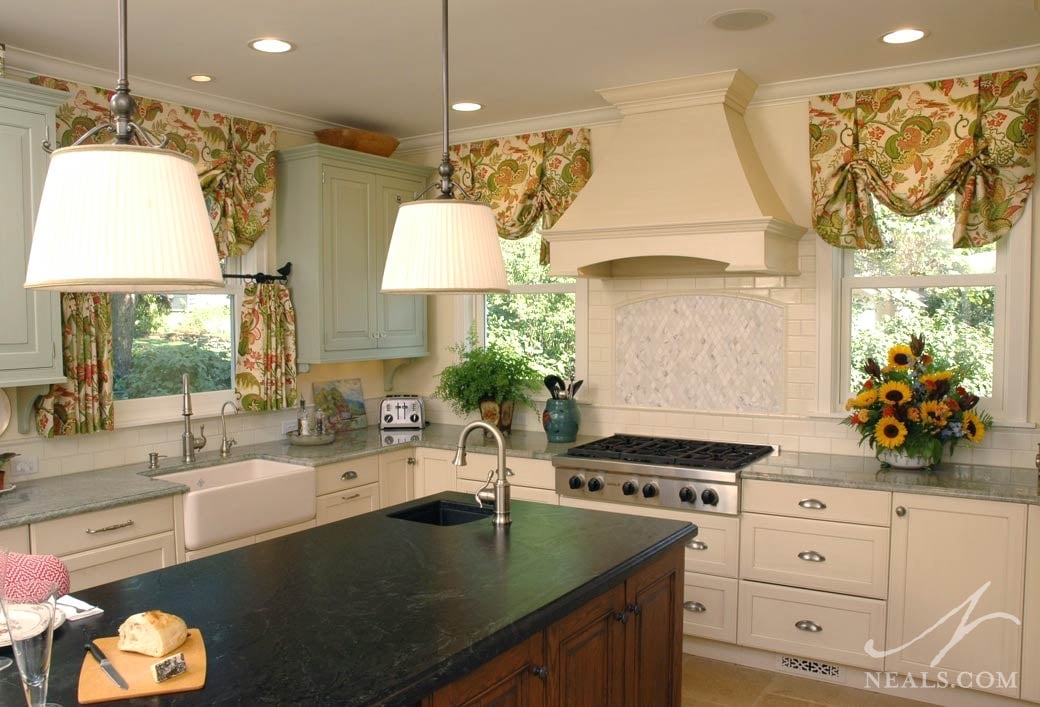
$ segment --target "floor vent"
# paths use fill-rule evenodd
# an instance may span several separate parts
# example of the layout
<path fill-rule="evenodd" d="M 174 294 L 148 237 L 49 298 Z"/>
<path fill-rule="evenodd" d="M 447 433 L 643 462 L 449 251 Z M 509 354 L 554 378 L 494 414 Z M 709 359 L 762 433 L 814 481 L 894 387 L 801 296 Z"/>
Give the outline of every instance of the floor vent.
<path fill-rule="evenodd" d="M 792 656 L 781 655 L 777 657 L 777 666 L 779 671 L 836 683 L 845 683 L 844 671 L 841 666 L 820 661 L 800 658 Z"/>

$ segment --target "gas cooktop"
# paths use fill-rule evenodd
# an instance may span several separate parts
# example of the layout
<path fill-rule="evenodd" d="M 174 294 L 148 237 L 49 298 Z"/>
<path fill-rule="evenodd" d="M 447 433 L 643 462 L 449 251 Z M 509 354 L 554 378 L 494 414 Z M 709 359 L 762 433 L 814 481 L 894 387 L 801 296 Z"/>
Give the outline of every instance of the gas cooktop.
<path fill-rule="evenodd" d="M 773 447 L 766 445 L 758 445 L 616 434 L 610 437 L 568 449 L 567 456 L 595 459 L 617 460 L 668 466 L 722 470 L 740 469 L 772 453 Z"/>

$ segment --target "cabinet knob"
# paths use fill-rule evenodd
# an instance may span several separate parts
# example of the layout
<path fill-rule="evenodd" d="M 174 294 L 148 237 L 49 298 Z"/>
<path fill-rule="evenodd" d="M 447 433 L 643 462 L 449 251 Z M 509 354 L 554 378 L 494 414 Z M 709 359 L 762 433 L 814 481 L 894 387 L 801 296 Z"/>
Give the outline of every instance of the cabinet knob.
<path fill-rule="evenodd" d="M 409 457 L 407 460 L 407 464 L 410 465 L 416 465 L 417 461 L 414 457 Z"/>
<path fill-rule="evenodd" d="M 696 613 L 702 613 L 706 612 L 706 607 L 702 603 L 695 601 L 686 601 L 683 605 L 684 609 L 691 612 Z"/>
<path fill-rule="evenodd" d="M 907 515 L 907 509 L 902 506 L 896 506 L 895 512 L 898 517 L 903 517 Z"/>
<path fill-rule="evenodd" d="M 627 624 L 628 618 L 628 613 L 626 610 L 622 610 L 615 613 L 614 618 L 623 624 Z"/>
<path fill-rule="evenodd" d="M 800 620 L 795 623 L 795 627 L 800 630 L 813 633 L 821 632 L 823 630 L 821 626 L 813 621 L 809 620 Z"/>
<path fill-rule="evenodd" d="M 537 677 L 543 680 L 547 678 L 548 674 L 548 670 L 546 666 L 532 666 L 532 673 Z"/>
<path fill-rule="evenodd" d="M 627 606 L 626 610 L 633 615 L 638 616 L 641 612 L 641 607 L 639 604 L 633 603 Z"/>

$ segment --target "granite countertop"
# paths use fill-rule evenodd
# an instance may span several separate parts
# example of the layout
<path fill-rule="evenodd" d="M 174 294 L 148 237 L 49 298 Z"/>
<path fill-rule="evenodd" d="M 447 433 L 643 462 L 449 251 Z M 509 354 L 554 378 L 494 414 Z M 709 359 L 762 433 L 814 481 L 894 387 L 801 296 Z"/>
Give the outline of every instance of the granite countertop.
<path fill-rule="evenodd" d="M 881 468 L 880 463 L 873 457 L 835 455 L 808 453 L 782 453 L 777 456 L 769 457 L 741 471 L 741 478 L 848 488 L 854 488 L 1034 504 L 1040 504 L 1040 489 L 1037 470 L 1019 468 L 948 463 L 944 462 L 930 470 L 914 471 Z"/>
<path fill-rule="evenodd" d="M 200 453 L 194 465 L 166 459 L 160 469 L 148 470 L 146 462 L 37 480 L 15 479 L 16 489 L 0 496 L 0 529 L 123 505 L 161 496 L 180 494 L 189 490 L 183 484 L 161 481 L 161 476 L 193 468 L 211 466 L 257 458 L 316 466 L 333 463 L 396 448 L 423 447 L 454 450 L 463 427 L 452 425 L 432 425 L 423 430 L 401 436 L 402 432 L 381 431 L 375 427 L 339 435 L 333 444 L 318 447 L 294 446 L 282 440 L 234 448 L 230 457 L 221 459 L 215 449 Z M 516 430 L 507 439 L 509 457 L 548 459 L 574 445 L 592 441 L 596 437 L 580 436 L 572 443 L 548 443 L 544 432 L 529 432 Z M 485 440 L 478 431 L 469 437 L 467 448 L 471 452 L 495 454 L 496 450 L 492 439 Z"/>
<path fill-rule="evenodd" d="M 56 630 L 48 698 L 64 705 L 77 705 L 78 674 L 84 655 L 81 625 L 94 636 L 112 636 L 127 615 L 155 607 L 179 615 L 203 633 L 208 658 L 206 687 L 202 690 L 134 701 L 143 705 L 303 704 L 314 705 L 410 705 L 542 629 L 623 580 L 636 566 L 696 533 L 695 526 L 682 522 L 514 501 L 512 526 L 498 530 L 485 520 L 446 528 L 387 517 L 388 511 L 375 512 L 270 541 L 78 592 L 77 596 L 102 607 L 106 613 Z M 17 670 L 0 672 L 0 705 L 23 701 Z M 435 497 L 472 504 L 470 496 L 445 492 Z M 395 507 L 394 511 L 431 502 L 427 497 Z"/>

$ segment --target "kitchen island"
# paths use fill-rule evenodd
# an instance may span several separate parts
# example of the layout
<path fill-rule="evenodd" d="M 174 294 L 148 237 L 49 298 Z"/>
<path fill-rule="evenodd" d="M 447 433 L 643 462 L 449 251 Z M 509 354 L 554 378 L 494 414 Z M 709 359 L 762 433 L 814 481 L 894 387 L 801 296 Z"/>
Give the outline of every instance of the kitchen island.
<path fill-rule="evenodd" d="M 233 704 L 398 705 L 457 703 L 472 671 L 528 650 L 531 668 L 508 676 L 524 695 L 564 694 L 568 686 L 556 682 L 567 674 L 568 640 L 577 631 L 597 631 L 610 643 L 597 657 L 623 668 L 608 675 L 595 675 L 622 704 L 637 704 L 643 689 L 678 696 L 683 542 L 696 535 L 696 527 L 687 523 L 514 501 L 512 526 L 497 531 L 487 519 L 446 528 L 389 516 L 440 499 L 472 504 L 471 496 L 444 493 L 296 534 L 79 592 L 77 596 L 103 607 L 105 614 L 61 627 L 55 633 L 50 698 L 66 707 L 77 704 L 78 675 L 83 656 L 82 626 L 94 636 L 111 636 L 128 615 L 153 608 L 175 613 L 203 632 L 208 656 L 207 684 L 203 690 L 137 701 L 142 704 L 197 705 Z M 23 699 L 16 669 L 0 673 L 0 704 L 18 705 Z M 668 678 L 641 684 L 640 661 L 649 661 Z M 633 584 L 650 569 L 670 580 Z M 560 704 L 559 699 L 538 700 L 529 704 Z"/>

